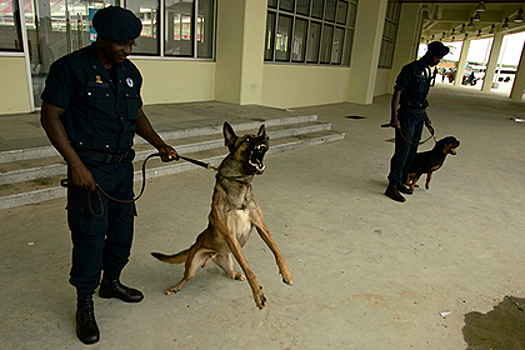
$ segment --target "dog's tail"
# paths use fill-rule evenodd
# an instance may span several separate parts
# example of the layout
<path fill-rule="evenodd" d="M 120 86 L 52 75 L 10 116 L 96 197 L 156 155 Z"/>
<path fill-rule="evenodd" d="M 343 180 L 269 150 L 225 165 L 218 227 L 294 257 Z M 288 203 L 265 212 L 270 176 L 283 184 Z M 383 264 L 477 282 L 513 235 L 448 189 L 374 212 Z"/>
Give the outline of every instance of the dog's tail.
<path fill-rule="evenodd" d="M 152 256 L 164 262 L 170 263 L 173 264 L 177 264 L 184 263 L 186 260 L 189 254 L 190 249 L 185 250 L 173 255 L 166 255 L 161 253 L 157 253 L 155 252 L 151 253 Z"/>

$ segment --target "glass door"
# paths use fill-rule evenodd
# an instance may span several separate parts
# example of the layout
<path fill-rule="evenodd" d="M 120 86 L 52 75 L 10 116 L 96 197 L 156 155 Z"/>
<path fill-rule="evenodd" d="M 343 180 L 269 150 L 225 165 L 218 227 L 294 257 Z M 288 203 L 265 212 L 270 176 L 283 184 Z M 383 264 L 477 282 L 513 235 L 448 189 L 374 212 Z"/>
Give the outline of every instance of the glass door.
<path fill-rule="evenodd" d="M 90 34 L 91 28 L 91 20 L 96 10 L 114 4 L 114 0 L 109 1 L 67 0 L 21 0 L 25 3 L 23 10 L 27 35 L 31 76 L 35 108 L 41 107 L 40 95 L 44 87 L 45 80 L 49 72 L 50 65 L 57 59 L 65 55 L 88 45 L 96 38 Z"/>

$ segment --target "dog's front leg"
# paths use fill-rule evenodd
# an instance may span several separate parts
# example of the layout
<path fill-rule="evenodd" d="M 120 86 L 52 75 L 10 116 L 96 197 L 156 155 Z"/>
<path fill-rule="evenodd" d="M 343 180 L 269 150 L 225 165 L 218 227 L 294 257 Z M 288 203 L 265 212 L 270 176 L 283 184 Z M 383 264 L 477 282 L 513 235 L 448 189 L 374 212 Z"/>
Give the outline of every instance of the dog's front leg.
<path fill-rule="evenodd" d="M 432 172 L 429 172 L 427 175 L 425 186 L 426 189 L 428 190 L 430 186 L 429 186 L 432 176 Z"/>
<path fill-rule="evenodd" d="M 241 267 L 249 283 L 256 304 L 259 309 L 263 309 L 265 305 L 266 299 L 262 291 L 262 288 L 259 284 L 256 276 L 250 268 L 246 260 L 241 247 L 234 234 L 225 236 L 229 247 L 234 256 Z"/>
<path fill-rule="evenodd" d="M 418 181 L 420 177 L 421 176 L 416 174 L 412 179 L 412 181 L 409 187 L 411 191 L 414 191 L 415 186 L 416 187 L 420 187 L 417 184 Z"/>
<path fill-rule="evenodd" d="M 277 264 L 284 283 L 291 285 L 293 284 L 291 273 L 288 268 L 284 257 L 277 246 L 267 226 L 261 217 L 260 219 L 254 222 L 253 223 L 262 239 L 268 246 L 274 255 Z"/>

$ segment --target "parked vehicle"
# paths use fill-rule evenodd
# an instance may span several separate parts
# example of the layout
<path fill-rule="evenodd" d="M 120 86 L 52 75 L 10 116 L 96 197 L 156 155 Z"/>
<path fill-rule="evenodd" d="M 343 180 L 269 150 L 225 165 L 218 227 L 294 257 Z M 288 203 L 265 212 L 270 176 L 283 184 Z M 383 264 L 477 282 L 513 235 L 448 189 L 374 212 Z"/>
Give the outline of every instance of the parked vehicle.
<path fill-rule="evenodd" d="M 462 80 L 462 85 L 469 85 L 473 86 L 477 84 L 478 77 L 477 79 L 473 71 L 471 72 L 465 72 L 465 73 Z"/>

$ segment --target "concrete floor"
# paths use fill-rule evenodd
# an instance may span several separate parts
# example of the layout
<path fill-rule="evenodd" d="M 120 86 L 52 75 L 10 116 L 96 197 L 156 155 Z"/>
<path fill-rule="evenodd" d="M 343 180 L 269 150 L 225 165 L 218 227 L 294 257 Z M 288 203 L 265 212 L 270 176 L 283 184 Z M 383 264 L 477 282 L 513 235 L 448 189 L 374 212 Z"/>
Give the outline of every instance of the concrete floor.
<path fill-rule="evenodd" d="M 143 198 L 137 203 L 136 237 L 130 262 L 124 271 L 122 281 L 143 291 L 147 298 L 137 306 L 95 297 L 96 315 L 102 338 L 92 349 L 416 349 L 524 349 L 522 291 L 525 286 L 525 217 L 524 144 L 525 125 L 510 118 L 525 118 L 525 101 L 512 101 L 499 95 L 439 84 L 430 92 L 430 115 L 438 137 L 454 135 L 461 141 L 457 156 L 449 156 L 443 168 L 434 174 L 430 190 L 419 189 L 402 204 L 383 196 L 392 148 L 393 130 L 378 127 L 389 120 L 389 96 L 380 97 L 370 106 L 342 104 L 303 108 L 299 112 L 319 114 L 321 121 L 333 123 L 333 129 L 347 132 L 345 141 L 267 156 L 265 174 L 253 180 L 254 192 L 264 211 L 265 218 L 294 276 L 294 286 L 283 285 L 270 252 L 255 232 L 243 250 L 268 299 L 265 310 L 257 310 L 246 282 L 231 281 L 213 264 L 202 270 L 175 296 L 164 296 L 164 290 L 180 279 L 184 266 L 163 264 L 149 256 L 152 251 L 174 252 L 187 248 L 206 225 L 214 180 L 213 172 L 201 170 L 150 180 Z M 65 221 L 64 199 L 0 212 L 0 257 L 0 349 L 82 349 L 86 347 L 77 340 L 74 329 L 75 291 L 67 282 L 70 264 L 70 237 Z M 366 119 L 350 119 L 346 117 L 362 115 Z M 419 149 L 432 148 L 432 140 Z M 499 318 L 489 317 L 499 310 Z M 512 309 L 512 319 L 504 313 Z"/>

